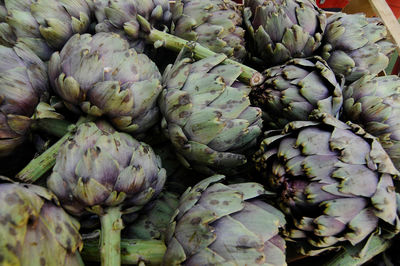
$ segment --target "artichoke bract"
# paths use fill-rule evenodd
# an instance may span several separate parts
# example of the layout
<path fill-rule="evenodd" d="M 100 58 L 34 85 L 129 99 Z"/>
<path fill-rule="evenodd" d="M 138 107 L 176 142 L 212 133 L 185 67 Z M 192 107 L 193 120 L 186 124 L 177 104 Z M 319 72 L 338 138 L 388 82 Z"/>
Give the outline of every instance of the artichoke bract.
<path fill-rule="evenodd" d="M 400 78 L 394 75 L 390 76 L 375 77 L 366 75 L 345 88 L 343 92 L 344 100 L 342 117 L 353 122 L 361 125 L 369 133 L 378 138 L 383 147 L 391 158 L 397 169 L 400 169 L 400 126 L 399 122 L 400 112 Z"/>
<path fill-rule="evenodd" d="M 192 188 L 188 189 L 181 197 L 178 208 L 169 228 L 167 242 L 168 247 L 164 259 L 163 265 L 285 265 L 285 240 L 277 233 L 286 223 L 282 213 L 270 205 L 257 198 L 267 193 L 259 183 L 242 183 L 231 185 L 225 185 L 218 182 L 224 177 L 216 175 L 202 181 Z"/>
<path fill-rule="evenodd" d="M 223 53 L 234 60 L 243 61 L 246 56 L 246 49 L 244 36 L 245 32 L 242 26 L 242 15 L 236 3 L 230 0 L 178 0 L 172 9 L 173 19 L 174 25 L 173 30 L 173 34 L 190 41 L 195 41 L 217 53 Z"/>
<path fill-rule="evenodd" d="M 64 208 L 74 215 L 80 215 L 88 211 L 100 215 L 102 230 L 102 253 L 103 263 L 112 263 L 107 265 L 120 265 L 120 231 L 123 227 L 121 217 L 122 213 L 132 213 L 139 210 L 152 199 L 156 198 L 164 186 L 166 174 L 159 158 L 147 144 L 139 142 L 129 135 L 115 131 L 109 124 L 103 121 L 84 123 L 78 127 L 74 136 L 63 144 L 60 148 L 53 171 L 47 181 L 47 185 L 59 198 Z"/>
<path fill-rule="evenodd" d="M 343 75 L 348 83 L 355 81 L 366 74 L 375 75 L 382 71 L 388 66 L 389 60 L 389 55 L 394 51 L 395 47 L 391 42 L 387 41 L 387 29 L 378 18 L 366 18 L 364 14 L 347 14 L 338 12 L 328 18 L 326 31 L 324 35 L 321 55 L 328 63 L 334 72 L 338 75 Z"/>
<path fill-rule="evenodd" d="M 4 16 L 0 15 L 0 44 L 4 45 L 11 46 L 18 42 L 23 43 L 38 55 L 42 60 L 47 61 L 54 51 L 60 50 L 70 37 L 76 33 L 83 33 L 88 30 L 90 23 L 90 9 L 86 0 L 6 0 L 1 4 L 0 9 L 4 12 Z"/>
<path fill-rule="evenodd" d="M 263 66 L 269 66 L 281 64 L 292 58 L 311 56 L 319 48 L 326 25 L 326 14 L 311 0 L 244 0 L 244 19 L 248 33 L 252 41 L 251 48 L 252 56 L 261 61 Z"/>
<path fill-rule="evenodd" d="M 241 73 L 240 67 L 235 65 L 220 65 L 227 57 L 221 53 L 195 62 L 182 51 L 174 65 L 170 65 L 164 73 L 163 80 L 164 88 L 159 99 L 159 103 L 162 114 L 162 127 L 166 135 L 172 143 L 180 160 L 185 166 L 207 174 L 230 169 L 246 163 L 245 150 L 253 147 L 261 131 L 262 122 L 260 109 L 251 106 L 248 95 L 251 88 L 235 80 Z"/>
<path fill-rule="evenodd" d="M 170 9 L 170 5 L 168 0 L 91 0 L 93 3 L 93 8 L 97 23 L 95 27 L 96 32 L 114 32 L 129 41 L 130 45 L 138 51 L 143 52 L 145 45 L 145 40 L 141 35 L 142 33 L 146 34 L 149 29 L 147 27 L 149 25 L 156 28 L 170 27 L 172 16 Z M 146 26 L 145 26 L 140 22 L 140 18 L 146 20 Z"/>
<path fill-rule="evenodd" d="M 290 60 L 286 64 L 269 68 L 263 72 L 265 78 L 264 83 L 253 89 L 250 95 L 250 99 L 254 105 L 260 107 L 263 111 L 264 126 L 268 129 L 282 129 L 289 121 L 303 120 L 307 120 L 312 111 L 316 109 L 322 112 L 328 113 L 336 116 L 342 106 L 343 99 L 342 94 L 342 81 L 336 79 L 335 75 L 322 58 L 318 57 L 313 57 L 305 59 L 299 58 Z"/>
<path fill-rule="evenodd" d="M 359 126 L 355 124 L 346 124 L 326 114 L 320 114 L 315 118 L 321 121 L 298 121 L 289 123 L 281 135 L 274 131 L 267 132 L 259 150 L 254 156 L 257 168 L 268 181 L 270 188 L 280 195 L 278 201 L 281 208 L 290 217 L 287 221 L 287 236 L 301 242 L 301 252 L 308 254 L 317 254 L 326 250 L 334 249 L 348 241 L 353 245 L 357 244 L 366 239 L 378 228 L 384 228 L 388 230 L 399 231 L 399 219 L 396 212 L 397 206 L 393 177 L 400 175 L 376 138 L 366 132 Z"/>
<path fill-rule="evenodd" d="M 110 33 L 99 33 L 94 35 L 86 34 L 82 35 L 76 34 L 68 41 L 60 53 L 57 52 L 53 54 L 49 63 L 49 77 L 55 91 L 63 100 L 67 108 L 77 113 L 84 113 L 95 116 L 106 116 L 117 129 L 137 135 L 143 133 L 159 121 L 159 110 L 156 104 L 157 98 L 161 90 L 161 75 L 156 65 L 146 55 L 137 53 L 133 48 L 129 49 L 129 43 L 116 34 Z"/>
<path fill-rule="evenodd" d="M 18 44 L 11 48 L 0 46 L 0 60 L 2 63 L 0 66 L 0 157 L 10 155 L 14 149 L 23 143 L 29 130 L 31 123 L 31 118 L 40 100 L 45 100 L 48 96 L 48 81 L 46 67 L 44 63 L 31 51 L 24 44 Z"/>
<path fill-rule="evenodd" d="M 57 199 L 54 194 L 42 187 L 24 184 L 0 184 L 0 204 L 2 207 L 0 215 L 0 232 L 2 237 L 0 239 L 0 265 L 58 265 L 62 266 L 77 265 L 83 265 L 79 253 L 82 248 L 83 244 L 79 231 L 80 225 L 75 219 L 71 217 L 60 207 Z"/>
<path fill-rule="evenodd" d="M 169 225 L 170 220 L 178 206 L 179 200 L 179 195 L 172 192 L 166 191 L 160 193 L 160 197 L 156 199 L 151 209 L 147 209 L 140 213 L 140 214 L 133 222 L 126 226 L 123 232 L 124 238 L 133 239 L 149 240 L 154 239 L 164 240 L 166 231 Z"/>

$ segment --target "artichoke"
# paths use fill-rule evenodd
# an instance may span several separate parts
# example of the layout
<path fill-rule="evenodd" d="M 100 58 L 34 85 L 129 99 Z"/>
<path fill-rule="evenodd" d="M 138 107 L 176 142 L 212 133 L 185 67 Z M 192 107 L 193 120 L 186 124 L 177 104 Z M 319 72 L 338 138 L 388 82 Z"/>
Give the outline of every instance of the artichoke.
<path fill-rule="evenodd" d="M 99 121 L 95 123 L 91 122 L 80 125 L 72 139 L 67 140 L 60 148 L 53 171 L 47 182 L 48 187 L 58 196 L 64 208 L 74 215 L 80 215 L 88 211 L 99 214 L 103 214 L 103 208 L 117 205 L 122 203 L 133 210 L 137 210 L 143 206 L 151 199 L 156 197 L 160 192 L 164 184 L 166 175 L 158 156 L 154 154 L 152 148 L 143 142 L 139 142 L 126 133 L 120 133 L 114 130 L 110 125 L 103 121 Z"/>
<path fill-rule="evenodd" d="M 238 61 L 244 61 L 246 54 L 244 35 L 246 33 L 242 27 L 242 16 L 237 4 L 230 0 L 178 0 L 174 5 L 172 12 L 174 25 L 173 30 L 173 34 L 187 40 L 195 41 L 217 53 L 224 53 L 229 57 Z"/>
<path fill-rule="evenodd" d="M 45 64 L 31 51 L 24 44 L 18 44 L 11 48 L 0 46 L 0 60 L 2 63 L 0 66 L 0 157 L 10 155 L 14 149 L 23 143 L 29 130 L 32 121 L 30 118 L 34 113 L 36 107 L 41 99 L 47 98 L 48 94 L 48 79 Z"/>
<path fill-rule="evenodd" d="M 250 96 L 252 102 L 263 110 L 263 116 L 265 127 L 271 129 L 278 129 L 283 128 L 289 121 L 303 120 L 307 120 L 312 111 L 316 109 L 333 115 L 337 115 L 342 105 L 343 100 L 341 83 L 336 80 L 335 75 L 328 66 L 325 61 L 318 57 L 311 57 L 313 58 L 303 59 L 299 58 L 290 60 L 286 64 L 269 68 L 263 72 L 265 80 L 261 85 L 253 89 Z"/>
<path fill-rule="evenodd" d="M 319 48 L 326 25 L 326 16 L 324 12 L 318 8 L 313 0 L 245 0 L 244 19 L 247 30 L 252 41 L 252 45 L 251 49 L 254 57 L 264 65 L 268 66 L 281 64 L 292 58 L 305 57 L 311 56 Z"/>
<path fill-rule="evenodd" d="M 278 235 L 279 229 L 285 225 L 284 215 L 270 205 L 257 198 L 267 193 L 259 183 L 241 183 L 233 185 L 225 185 L 217 182 L 224 176 L 212 176 L 186 191 L 180 200 L 178 208 L 168 231 L 167 250 L 164 259 L 164 265 L 285 265 L 285 240 Z"/>
<path fill-rule="evenodd" d="M 397 205 L 393 177 L 400 175 L 376 138 L 368 134 L 359 126 L 355 124 L 346 124 L 327 114 L 320 114 L 315 118 L 321 121 L 298 121 L 289 123 L 280 135 L 275 131 L 268 131 L 260 149 L 254 156 L 257 168 L 268 181 L 270 187 L 280 195 L 278 201 L 281 208 L 288 216 L 287 235 L 301 242 L 301 253 L 314 254 L 335 248 L 347 242 L 355 245 L 366 239 L 378 228 L 383 228 L 395 231 L 399 230 L 399 221 L 396 211 Z"/>
<path fill-rule="evenodd" d="M 18 42 L 24 43 L 27 46 L 43 60 L 47 61 L 53 52 L 61 49 L 70 37 L 76 33 L 83 33 L 88 30 L 90 23 L 90 9 L 88 3 L 84 0 L 4 0 L 0 5 L 0 44 L 4 45 L 11 46 Z"/>
<path fill-rule="evenodd" d="M 88 34 L 80 35 L 75 35 L 69 40 L 60 53 L 57 52 L 53 54 L 49 63 L 49 77 L 56 92 L 63 100 L 65 105 L 72 111 L 79 113 L 83 112 L 95 116 L 106 116 L 117 129 L 137 135 L 143 133 L 159 121 L 159 112 L 156 102 L 158 96 L 161 91 L 161 75 L 156 65 L 145 54 L 139 54 L 133 49 L 129 49 L 128 43 L 116 34 L 108 33 L 99 33 L 92 36 Z"/>
<path fill-rule="evenodd" d="M 241 73 L 240 67 L 236 65 L 220 65 L 227 57 L 221 53 L 196 62 L 185 56 L 185 51 L 182 51 L 174 65 L 169 67 L 164 73 L 163 80 L 164 88 L 159 99 L 160 109 L 163 115 L 162 127 L 166 135 L 172 143 L 181 162 L 186 166 L 207 174 L 217 171 L 227 170 L 246 163 L 245 150 L 253 147 L 261 130 L 262 123 L 261 112 L 259 108 L 251 107 L 248 95 L 251 88 L 235 80 Z"/>
<path fill-rule="evenodd" d="M 387 67 L 390 53 L 394 51 L 395 47 L 393 44 L 386 40 L 387 34 L 386 28 L 378 18 L 366 18 L 364 14 L 347 14 L 338 12 L 328 18 L 326 31 L 323 39 L 322 52 L 322 56 L 337 75 L 343 75 L 348 83 L 355 81 L 363 76 L 367 74 L 376 75 Z"/>
<path fill-rule="evenodd" d="M 343 92 L 344 101 L 343 108 L 343 118 L 362 125 L 367 132 L 378 138 L 383 147 L 391 158 L 397 169 L 400 169 L 400 125 L 398 121 L 400 114 L 400 78 L 397 76 L 390 76 L 374 77 L 366 75 L 345 88 Z"/>
<path fill-rule="evenodd" d="M 143 52 L 145 45 L 145 39 L 142 38 L 141 33 L 146 33 L 149 29 L 148 24 L 156 28 L 170 27 L 172 16 L 168 0 L 93 0 L 94 12 L 97 22 L 95 29 L 98 32 L 114 32 L 118 34 L 129 41 L 131 47 L 138 51 Z M 141 23 L 144 18 L 146 21 L 146 27 Z"/>
<path fill-rule="evenodd" d="M 0 204 L 2 207 L 0 214 L 0 230 L 1 234 L 0 243 L 0 265 L 63 265 L 67 266 L 74 265 L 83 265 L 78 251 L 82 249 L 83 243 L 79 231 L 79 223 L 73 218 L 68 215 L 59 205 L 57 198 L 45 188 L 33 185 L 13 184 L 0 184 Z"/>
<path fill-rule="evenodd" d="M 112 252 L 119 253 L 119 247 L 120 231 L 123 227 L 120 214 L 136 212 L 161 192 L 165 181 L 166 174 L 158 158 L 147 144 L 139 142 L 127 134 L 115 131 L 110 125 L 103 121 L 95 123 L 91 122 L 79 126 L 73 138 L 67 140 L 60 148 L 52 174 L 47 181 L 47 185 L 59 198 L 64 208 L 74 215 L 80 215 L 88 211 L 100 215 L 102 230 L 102 251 L 104 262 L 117 264 L 106 264 L 108 265 L 119 265 L 120 255 Z"/>

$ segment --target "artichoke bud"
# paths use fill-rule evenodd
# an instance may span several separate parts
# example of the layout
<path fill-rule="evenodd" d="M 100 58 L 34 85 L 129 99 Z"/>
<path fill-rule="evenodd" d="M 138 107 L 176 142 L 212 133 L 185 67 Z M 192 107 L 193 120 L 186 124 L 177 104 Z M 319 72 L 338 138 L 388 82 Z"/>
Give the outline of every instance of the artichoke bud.
<path fill-rule="evenodd" d="M 66 141 L 61 148 L 52 174 L 49 178 L 47 183 L 49 188 L 57 195 L 65 208 L 75 215 L 82 215 L 87 210 L 97 213 L 103 213 L 104 208 L 121 204 L 123 208 L 137 211 L 160 193 L 165 181 L 165 171 L 161 167 L 160 160 L 149 146 L 134 139 L 129 135 L 115 131 L 110 125 L 103 121 L 95 123 L 86 123 L 79 126 L 73 138 Z"/>
<path fill-rule="evenodd" d="M 53 55 L 49 63 L 49 76 L 54 85 L 55 90 L 64 101 L 65 105 L 74 112 L 82 112 L 97 116 L 103 116 L 108 117 L 118 129 L 138 135 L 142 134 L 158 122 L 159 116 L 156 101 L 161 90 L 161 75 L 156 65 L 146 55 L 137 53 L 133 48 L 129 48 L 129 43 L 116 34 L 108 33 L 99 33 L 92 36 L 88 34 L 81 35 L 77 34 L 67 42 L 60 54 Z M 86 74 L 89 70 L 91 76 Z M 73 63 L 80 61 L 78 65 Z"/>
<path fill-rule="evenodd" d="M 40 100 L 46 100 L 48 96 L 48 81 L 46 73 L 46 66 L 30 49 L 20 43 L 11 48 L 0 46 L 0 59 L 4 64 L 0 69 L 1 76 L 0 83 L 0 157 L 9 155 L 20 145 L 24 142 L 30 128 L 32 116 Z"/>
<path fill-rule="evenodd" d="M 264 117 L 265 127 L 269 129 L 274 129 L 282 128 L 291 121 L 296 120 L 307 120 L 314 109 L 337 116 L 343 103 L 342 90 L 343 82 L 335 77 L 335 75 L 324 60 L 318 56 L 305 59 L 299 58 L 290 60 L 283 65 L 270 68 L 265 70 L 263 74 L 265 78 L 264 82 L 253 90 L 250 95 L 253 104 L 261 108 L 264 112 Z"/>
<path fill-rule="evenodd" d="M 130 46 L 138 51 L 143 52 L 145 43 L 145 39 L 141 36 L 144 34 L 148 34 L 153 27 L 162 29 L 170 27 L 171 21 L 171 17 L 170 6 L 168 0 L 128 0 L 114 1 L 100 0 L 94 2 L 94 13 L 97 21 L 96 32 L 113 32 L 128 40 Z"/>
<path fill-rule="evenodd" d="M 245 46 L 244 31 L 242 27 L 242 19 L 241 12 L 238 5 L 234 1 L 218 0 L 198 0 L 194 1 L 184 0 L 178 0 L 175 4 L 171 11 L 174 25 L 172 31 L 173 34 L 189 41 L 195 41 L 204 46 L 217 53 L 224 53 L 230 58 L 240 62 L 244 60 L 247 54 Z"/>
<path fill-rule="evenodd" d="M 90 24 L 90 10 L 87 2 L 84 0 L 66 1 L 46 0 L 38 0 L 34 1 L 30 0 L 16 4 L 13 2 L 5 1 L 4 8 L 7 12 L 5 19 L 9 24 L 13 35 L 13 39 L 17 42 L 21 42 L 29 46 L 29 48 L 43 60 L 49 60 L 53 52 L 62 48 L 65 43 L 73 34 L 86 32 Z M 8 43 L 11 38 L 6 37 L 7 35 L 0 34 L 0 40 L 5 38 Z"/>
<path fill-rule="evenodd" d="M 321 44 L 321 40 L 326 28 L 326 16 L 324 12 L 315 5 L 314 1 L 294 0 L 282 0 L 278 1 L 272 0 L 246 0 L 244 3 L 245 24 L 250 35 L 252 56 L 257 62 L 263 66 L 268 66 L 281 64 L 295 57 L 307 57 L 313 55 Z"/>
<path fill-rule="evenodd" d="M 245 150 L 251 148 L 261 131 L 261 113 L 259 109 L 251 106 L 248 96 L 250 89 L 236 80 L 241 72 L 239 67 L 229 65 L 225 66 L 219 64 L 227 57 L 223 55 L 217 55 L 195 62 L 187 57 L 185 49 L 180 55 L 175 64 L 164 73 L 163 83 L 165 87 L 159 100 L 159 104 L 163 117 L 163 130 L 174 146 L 179 158 L 187 165 L 199 172 L 210 173 L 236 167 L 246 163 Z"/>
<path fill-rule="evenodd" d="M 384 228 L 390 231 L 397 231 L 400 225 L 396 210 L 397 206 L 393 180 L 399 173 L 377 139 L 363 130 L 360 126 L 350 123 L 346 124 L 336 119 L 333 116 L 314 111 L 312 115 L 315 121 L 298 121 L 289 123 L 283 132 L 271 131 L 266 134 L 267 138 L 262 142 L 260 150 L 254 155 L 254 160 L 257 166 L 257 170 L 265 177 L 273 190 L 280 194 L 279 205 L 283 211 L 291 217 L 287 226 L 288 235 L 308 247 L 301 251 L 308 254 L 316 254 L 342 246 L 346 240 L 355 245 L 366 239 L 376 230 Z"/>
<path fill-rule="evenodd" d="M 38 265 L 42 264 L 55 265 L 79 265 L 81 261 L 79 253 L 83 246 L 83 242 L 79 233 L 79 223 L 73 218 L 68 215 L 60 206 L 54 194 L 42 187 L 32 185 L 14 184 L 0 184 L 0 203 L 3 208 L 0 217 L 0 229 L 3 233 L 3 237 L 0 240 L 0 252 L 2 255 L 0 259 L 0 263 L 6 265 Z M 40 254 L 40 256 L 30 256 L 30 254 Z M 4 235 L 7 232 L 8 236 Z"/>
<path fill-rule="evenodd" d="M 394 51 L 395 47 L 392 43 L 387 40 L 387 32 L 385 26 L 377 19 L 366 18 L 364 14 L 347 14 L 339 12 L 328 18 L 327 29 L 323 39 L 322 55 L 334 72 L 338 75 L 344 75 L 347 84 L 355 81 L 365 75 L 376 75 L 387 67 L 390 54 Z"/>
<path fill-rule="evenodd" d="M 400 100 L 399 94 L 400 92 L 400 78 L 394 75 L 390 76 L 375 77 L 371 75 L 367 75 L 347 86 L 343 93 L 344 97 L 344 101 L 342 118 L 359 124 L 369 133 L 377 137 L 397 168 L 400 169 L 400 158 L 398 150 L 400 144 L 397 137 L 397 131 L 398 125 L 397 120 L 397 116 Z"/>
<path fill-rule="evenodd" d="M 261 185 L 256 183 L 242 183 L 231 185 L 225 185 L 219 182 L 223 176 L 212 176 L 191 187 L 182 195 L 176 212 L 172 217 L 166 236 L 168 247 L 164 259 L 164 265 L 170 265 L 187 264 L 204 265 L 208 263 L 232 265 L 240 264 L 247 265 L 259 264 L 278 265 L 285 265 L 285 240 L 278 235 L 279 231 L 285 224 L 284 216 L 276 209 L 257 197 L 264 195 L 265 191 Z"/>

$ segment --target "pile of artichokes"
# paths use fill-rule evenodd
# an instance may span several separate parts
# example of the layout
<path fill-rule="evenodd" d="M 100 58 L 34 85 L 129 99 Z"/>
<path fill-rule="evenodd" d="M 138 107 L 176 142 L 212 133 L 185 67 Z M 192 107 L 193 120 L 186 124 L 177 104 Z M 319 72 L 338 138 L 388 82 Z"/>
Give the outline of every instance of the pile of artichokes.
<path fill-rule="evenodd" d="M 383 75 L 396 48 L 379 18 L 368 18 L 361 14 L 352 15 L 339 12 L 330 16 L 312 0 L 246 0 L 240 4 L 231 0 L 0 0 L 0 234 L 0 265 L 7 265 L 257 265 L 358 265 L 377 262 L 383 256 L 386 262 L 395 265 L 400 234 L 400 121 L 400 77 Z"/>

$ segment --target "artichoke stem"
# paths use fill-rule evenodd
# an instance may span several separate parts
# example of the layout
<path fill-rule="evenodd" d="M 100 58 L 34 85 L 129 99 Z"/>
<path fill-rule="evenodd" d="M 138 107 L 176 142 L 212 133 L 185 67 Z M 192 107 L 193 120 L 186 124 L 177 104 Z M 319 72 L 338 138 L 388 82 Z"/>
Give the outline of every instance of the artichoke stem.
<path fill-rule="evenodd" d="M 65 120 L 46 118 L 42 119 L 38 119 L 33 123 L 31 127 L 35 130 L 42 131 L 60 138 L 67 134 L 69 130 L 69 128 L 72 124 L 69 122 Z"/>
<path fill-rule="evenodd" d="M 67 126 L 69 127 L 64 127 L 64 130 L 66 130 L 66 134 L 48 149 L 39 156 L 29 162 L 29 164 L 16 175 L 15 178 L 25 183 L 32 183 L 36 181 L 49 170 L 55 165 L 56 160 L 56 156 L 62 144 L 69 138 L 74 134 L 70 131 L 71 126 Z M 87 122 L 93 120 L 93 117 L 81 117 L 78 121 L 76 125 Z M 45 126 L 51 127 L 51 123 L 49 123 Z"/>
<path fill-rule="evenodd" d="M 162 43 L 167 49 L 172 50 L 178 53 L 184 47 L 191 47 L 195 58 L 199 60 L 215 55 L 216 53 L 201 45 L 197 43 L 193 44 L 195 42 L 185 40 L 176 36 L 155 29 L 151 29 L 150 33 L 146 37 L 148 42 L 153 43 Z M 261 84 L 264 79 L 261 73 L 245 65 L 230 59 L 227 59 L 222 63 L 227 64 L 232 64 L 240 66 L 243 71 L 239 77 L 241 81 L 252 86 L 256 86 Z"/>
<path fill-rule="evenodd" d="M 39 156 L 34 159 L 23 169 L 15 176 L 17 179 L 25 183 L 32 183 L 36 181 L 44 174 L 53 167 L 56 161 L 56 156 L 61 146 L 68 138 L 72 136 L 72 133 L 67 133 L 59 140 L 43 153 Z"/>
<path fill-rule="evenodd" d="M 122 215 L 120 209 L 120 205 L 115 207 L 110 207 L 105 210 L 105 214 L 100 217 L 101 225 L 101 244 L 100 242 L 101 264 L 103 266 L 108 266 L 121 265 L 121 251 L 120 247 L 121 237 L 121 231 L 123 228 Z"/>
<path fill-rule="evenodd" d="M 122 264 L 129 265 L 137 265 L 143 262 L 147 265 L 161 265 L 162 263 L 163 257 L 166 251 L 166 246 L 162 240 L 152 240 L 130 239 L 121 239 L 121 260 Z M 98 248 L 99 244 L 97 239 L 84 242 L 84 247 L 81 253 L 81 255 L 85 261 L 100 262 L 100 254 Z"/>

